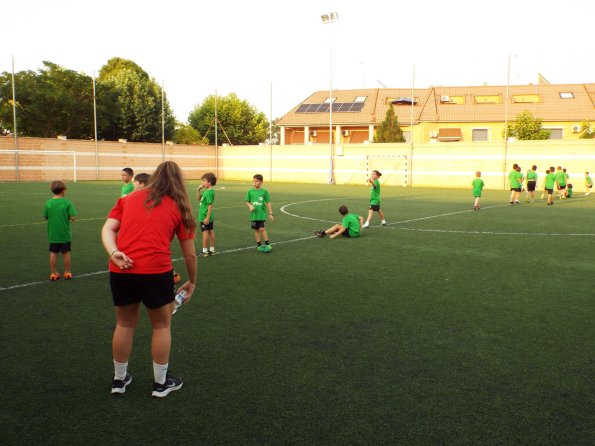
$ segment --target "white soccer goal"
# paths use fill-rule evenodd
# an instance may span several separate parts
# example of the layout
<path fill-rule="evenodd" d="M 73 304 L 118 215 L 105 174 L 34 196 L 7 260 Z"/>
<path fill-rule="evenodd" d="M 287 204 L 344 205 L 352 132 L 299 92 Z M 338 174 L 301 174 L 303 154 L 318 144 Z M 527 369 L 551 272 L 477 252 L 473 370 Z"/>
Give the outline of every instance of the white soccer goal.
<path fill-rule="evenodd" d="M 6 177 L 12 172 L 13 179 L 25 181 L 49 181 L 57 179 L 77 181 L 77 161 L 76 152 L 72 151 L 15 150 L 0 150 L 0 170 L 3 170 L 1 177 Z"/>
<path fill-rule="evenodd" d="M 366 158 L 366 175 L 369 176 L 373 170 L 379 170 L 382 174 L 382 183 L 385 184 L 400 185 L 404 187 L 409 186 L 409 174 L 408 157 L 405 155 L 368 155 Z"/>

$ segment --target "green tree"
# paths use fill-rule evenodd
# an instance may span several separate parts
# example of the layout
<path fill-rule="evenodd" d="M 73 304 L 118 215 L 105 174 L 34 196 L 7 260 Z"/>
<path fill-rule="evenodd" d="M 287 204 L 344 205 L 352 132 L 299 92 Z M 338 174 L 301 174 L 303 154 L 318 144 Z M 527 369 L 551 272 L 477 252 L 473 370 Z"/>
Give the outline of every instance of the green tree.
<path fill-rule="evenodd" d="M 245 100 L 241 100 L 233 92 L 224 97 L 217 96 L 217 116 L 220 124 L 218 128 L 218 143 L 228 141 L 233 145 L 251 145 L 263 142 L 268 139 L 269 123 L 264 113 L 258 111 Z M 189 116 L 188 123 L 202 135 L 208 139 L 209 144 L 215 144 L 215 96 L 209 95 L 202 104 L 196 106 Z"/>
<path fill-rule="evenodd" d="M 94 133 L 93 118 L 93 87 L 92 80 L 89 76 L 69 70 L 51 62 L 43 61 L 44 67 L 37 71 L 22 71 L 15 74 L 16 105 L 17 113 L 17 126 L 20 136 L 53 137 L 57 135 L 66 135 L 71 138 L 84 139 L 92 137 Z M 12 130 L 13 126 L 12 93 L 12 74 L 4 72 L 0 77 L 0 124 L 3 128 Z"/>
<path fill-rule="evenodd" d="M 198 131 L 188 124 L 177 122 L 176 127 L 174 133 L 173 141 L 177 144 L 205 144 L 206 140 L 202 138 Z"/>
<path fill-rule="evenodd" d="M 595 139 L 595 131 L 592 127 L 590 123 L 591 122 L 585 121 L 581 123 L 581 134 L 579 135 L 579 139 Z"/>
<path fill-rule="evenodd" d="M 100 70 L 98 81 L 107 97 L 116 105 L 107 115 L 107 119 L 103 122 L 99 132 L 102 138 L 113 140 L 123 138 L 133 141 L 160 142 L 162 138 L 162 89 L 140 66 L 129 60 L 118 58 L 112 58 Z M 175 118 L 164 93 L 164 115 L 165 139 L 171 140 L 174 134 L 175 126 Z M 109 108 L 109 103 L 104 105 Z"/>
<path fill-rule="evenodd" d="M 402 131 L 398 123 L 398 120 L 392 106 L 390 106 L 386 112 L 385 119 L 379 126 L 376 131 L 374 138 L 374 142 L 380 143 L 399 142 L 406 142 Z"/>
<path fill-rule="evenodd" d="M 514 137 L 519 140 L 544 140 L 549 139 L 551 132 L 548 130 L 542 128 L 542 120 L 534 117 L 529 111 L 525 111 L 516 116 L 516 120 L 508 125 L 508 137 Z"/>

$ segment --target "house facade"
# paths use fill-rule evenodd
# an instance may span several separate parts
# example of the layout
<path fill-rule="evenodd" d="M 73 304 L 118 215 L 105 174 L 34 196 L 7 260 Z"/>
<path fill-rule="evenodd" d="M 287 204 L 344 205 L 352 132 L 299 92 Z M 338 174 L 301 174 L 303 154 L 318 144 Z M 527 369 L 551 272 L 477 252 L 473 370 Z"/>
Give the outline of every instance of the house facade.
<path fill-rule="evenodd" d="M 333 90 L 333 99 L 329 98 L 329 91 L 317 91 L 295 107 L 278 121 L 282 145 L 301 144 L 329 144 L 332 117 L 332 135 L 334 144 L 359 144 L 373 141 L 376 128 L 384 121 L 387 109 L 393 107 L 406 141 L 418 144 L 469 142 L 503 142 L 505 125 L 514 121 L 519 114 L 528 111 L 536 118 L 542 119 L 542 127 L 551 131 L 550 140 L 572 140 L 580 138 L 582 122 L 588 122 L 595 126 L 595 83 L 587 84 L 539 84 L 500 86 L 445 87 L 433 87 L 425 89 L 385 89 Z"/>

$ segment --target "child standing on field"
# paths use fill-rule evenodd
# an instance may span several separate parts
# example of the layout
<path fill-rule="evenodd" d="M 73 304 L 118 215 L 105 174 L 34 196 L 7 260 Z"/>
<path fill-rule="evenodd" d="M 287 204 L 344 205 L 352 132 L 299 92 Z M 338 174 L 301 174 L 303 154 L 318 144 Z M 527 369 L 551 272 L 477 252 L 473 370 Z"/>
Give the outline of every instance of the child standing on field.
<path fill-rule="evenodd" d="M 363 226 L 363 228 L 368 228 L 372 217 L 374 212 L 376 211 L 381 219 L 381 224 L 386 226 L 386 221 L 383 212 L 380 208 L 380 184 L 379 179 L 382 175 L 379 171 L 373 170 L 370 178 L 366 181 L 371 185 L 370 206 L 368 214 L 366 221 Z"/>
<path fill-rule="evenodd" d="M 546 172 L 545 182 L 544 187 L 547 194 L 547 205 L 549 206 L 554 204 L 553 199 L 553 195 L 554 187 L 556 183 L 555 167 L 551 166 Z"/>
<path fill-rule="evenodd" d="M 254 231 L 258 251 L 264 253 L 271 253 L 271 248 L 268 235 L 265 229 L 265 224 L 267 217 L 267 210 L 269 219 L 272 223 L 274 219 L 268 191 L 262 188 L 263 177 L 260 173 L 253 176 L 253 188 L 248 191 L 245 198 L 246 204 L 250 211 L 251 227 Z M 264 241 L 264 247 L 262 244 Z"/>
<path fill-rule="evenodd" d="M 75 220 L 76 211 L 72 203 L 65 198 L 66 186 L 62 181 L 57 180 L 52 182 L 50 188 L 54 196 L 46 202 L 44 209 L 44 218 L 48 222 L 47 226 L 49 245 L 49 260 L 51 272 L 50 276 L 50 280 L 55 281 L 60 279 L 60 275 L 57 270 L 57 262 L 58 254 L 62 252 L 64 267 L 64 279 L 68 280 L 72 278 L 71 265 L 71 231 L 70 222 Z"/>
<path fill-rule="evenodd" d="M 124 184 L 122 185 L 121 192 L 120 196 L 122 197 L 128 195 L 134 191 L 134 186 L 133 181 L 134 173 L 132 169 L 128 167 L 121 170 L 121 178 Z"/>
<path fill-rule="evenodd" d="M 585 186 L 586 192 L 585 194 L 586 196 L 590 195 L 590 191 L 593 185 L 593 183 L 592 179 L 589 174 L 589 172 L 585 172 Z"/>
<path fill-rule="evenodd" d="M 473 193 L 474 198 L 475 196 L 475 200 L 473 208 L 474 210 L 479 211 L 480 209 L 480 199 L 484 186 L 484 182 L 481 178 L 481 172 L 477 170 L 476 174 L 476 178 L 472 181 Z"/>
<path fill-rule="evenodd" d="M 217 178 L 213 173 L 209 172 L 202 176 L 202 184 L 197 191 L 197 198 L 200 203 L 198 221 L 199 219 L 202 236 L 202 251 L 199 255 L 204 257 L 212 255 L 215 255 L 215 240 L 213 212 L 213 205 L 215 198 L 215 192 L 213 189 L 217 182 Z"/>

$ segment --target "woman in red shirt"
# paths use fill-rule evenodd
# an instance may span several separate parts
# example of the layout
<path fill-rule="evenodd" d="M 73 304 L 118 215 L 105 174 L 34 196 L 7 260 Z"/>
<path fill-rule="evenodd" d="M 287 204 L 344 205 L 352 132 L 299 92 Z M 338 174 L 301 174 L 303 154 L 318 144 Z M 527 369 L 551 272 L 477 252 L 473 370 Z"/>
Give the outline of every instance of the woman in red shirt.
<path fill-rule="evenodd" d="M 182 171 L 176 163 L 167 160 L 158 166 L 146 187 L 119 199 L 109 214 L 102 230 L 102 243 L 109 256 L 110 283 L 115 309 L 117 322 L 112 341 L 113 357 L 115 371 L 111 393 L 123 394 L 133 378 L 127 371 L 128 361 L 132 348 L 133 335 L 139 319 L 140 301 L 145 305 L 152 327 L 152 348 L 154 379 L 152 396 L 163 397 L 183 386 L 182 379 L 167 374 L 171 342 L 171 332 L 170 328 L 174 297 L 174 288 L 170 247 L 173 236 L 177 236 L 184 259 L 189 280 L 178 289 L 186 291 L 186 300 L 190 299 L 196 286 L 197 266 L 194 239 L 196 224 L 183 181 Z"/>

